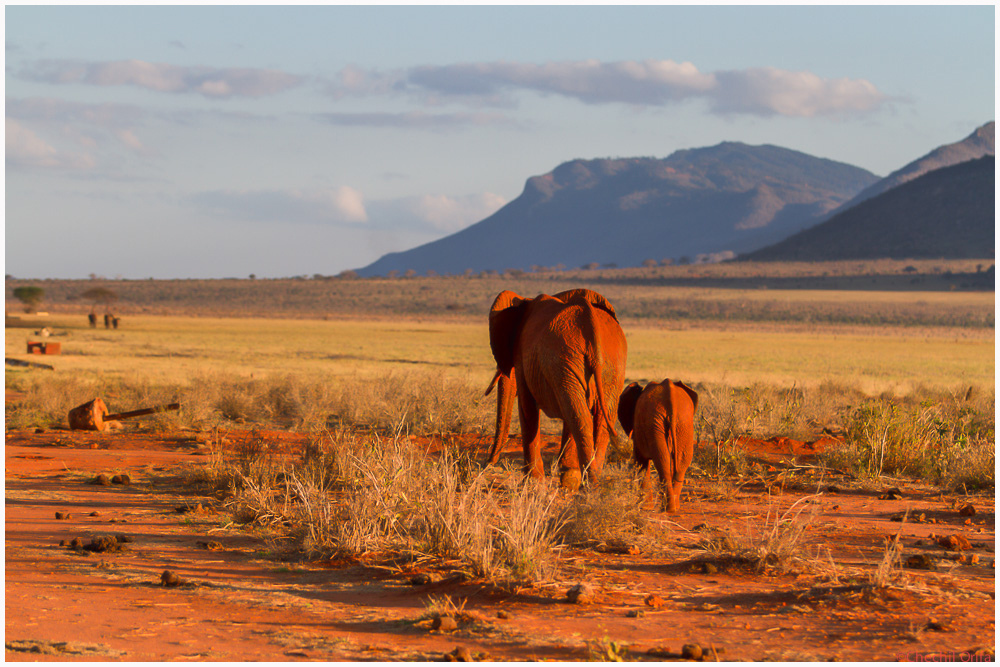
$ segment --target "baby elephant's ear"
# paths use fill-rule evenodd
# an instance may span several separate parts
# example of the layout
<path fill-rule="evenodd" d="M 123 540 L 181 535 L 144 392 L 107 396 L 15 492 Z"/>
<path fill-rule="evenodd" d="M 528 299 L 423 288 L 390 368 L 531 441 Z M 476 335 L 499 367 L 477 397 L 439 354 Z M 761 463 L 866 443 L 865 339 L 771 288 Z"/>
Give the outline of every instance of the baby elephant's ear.
<path fill-rule="evenodd" d="M 674 384 L 683 389 L 688 394 L 692 401 L 693 405 L 693 410 L 697 410 L 698 398 L 698 394 L 691 388 L 682 382 L 678 381 Z"/>
<path fill-rule="evenodd" d="M 631 436 L 634 429 L 634 420 L 635 408 L 637 401 L 643 390 L 639 383 L 633 382 L 625 388 L 620 397 L 618 405 L 618 418 L 626 435 Z"/>

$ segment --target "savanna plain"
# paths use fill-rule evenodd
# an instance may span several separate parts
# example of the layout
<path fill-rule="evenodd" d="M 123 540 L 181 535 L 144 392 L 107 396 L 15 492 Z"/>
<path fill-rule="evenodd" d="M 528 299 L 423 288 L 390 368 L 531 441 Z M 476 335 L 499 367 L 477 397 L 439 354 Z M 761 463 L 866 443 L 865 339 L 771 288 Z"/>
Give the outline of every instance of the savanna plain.
<path fill-rule="evenodd" d="M 6 281 L 5 656 L 7 660 L 405 661 L 636 660 L 993 660 L 995 645 L 995 291 L 992 261 L 888 261 L 803 264 L 731 264 L 376 279 L 314 276 L 280 280 Z M 558 489 L 558 474 L 526 482 L 516 425 L 498 466 L 483 466 L 494 428 L 495 398 L 483 394 L 495 370 L 486 320 L 491 301 L 504 288 L 527 297 L 576 287 L 596 289 L 614 304 L 629 344 L 625 382 L 680 379 L 698 391 L 695 455 L 676 516 L 644 507 L 625 435 L 619 433 L 600 482 L 576 494 Z M 128 419 L 108 431 L 69 430 L 68 410 L 99 396 L 113 413 L 177 402 L 181 409 Z M 25 314 L 12 289 L 27 283 L 45 288 L 44 314 Z M 554 471 L 561 424 L 544 420 L 546 467 Z M 119 316 L 118 329 L 88 326 L 90 309 Z M 59 355 L 27 355 L 27 342 L 60 341 Z M 96 305 L 79 296 L 98 285 L 116 297 Z M 52 367 L 11 365 L 11 359 Z"/>

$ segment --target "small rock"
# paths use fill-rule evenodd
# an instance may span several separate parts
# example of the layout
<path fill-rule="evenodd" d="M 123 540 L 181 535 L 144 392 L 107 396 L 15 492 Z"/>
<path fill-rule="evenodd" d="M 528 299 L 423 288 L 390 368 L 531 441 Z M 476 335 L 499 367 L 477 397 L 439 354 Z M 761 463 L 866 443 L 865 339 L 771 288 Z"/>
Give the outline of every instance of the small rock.
<path fill-rule="evenodd" d="M 943 624 L 932 618 L 928 620 L 924 627 L 927 630 L 938 632 L 950 632 L 951 628 Z"/>
<path fill-rule="evenodd" d="M 831 485 L 826 488 L 826 493 L 837 494 L 841 493 L 840 489 L 836 486 L 835 485 Z"/>
<path fill-rule="evenodd" d="M 718 567 L 711 563 L 706 562 L 702 564 L 702 572 L 705 574 L 710 574 L 710 575 L 718 573 Z"/>
<path fill-rule="evenodd" d="M 496 615 L 498 619 L 510 619 L 510 613 L 504 610 L 498 610 Z"/>
<path fill-rule="evenodd" d="M 474 661 L 470 650 L 466 647 L 462 646 L 458 646 L 449 655 L 450 661 L 469 662 Z"/>
<path fill-rule="evenodd" d="M 971 503 L 967 503 L 961 507 L 958 511 L 961 516 L 970 517 L 976 515 L 976 509 Z"/>
<path fill-rule="evenodd" d="M 116 538 L 108 536 L 100 536 L 92 538 L 91 542 L 83 547 L 85 550 L 100 553 L 112 551 L 121 551 L 121 544 Z"/>
<path fill-rule="evenodd" d="M 81 538 L 75 536 L 68 545 L 71 550 L 83 550 L 83 542 Z"/>
<path fill-rule="evenodd" d="M 64 539 L 62 540 L 60 540 L 59 545 L 60 546 L 62 547 L 67 545 L 66 540 Z"/>
<path fill-rule="evenodd" d="M 133 543 L 133 538 L 129 536 L 123 534 L 119 534 L 115 536 L 115 540 L 120 544 L 129 543 Z"/>
<path fill-rule="evenodd" d="M 914 569 L 936 570 L 937 566 L 934 560 L 925 554 L 917 554 L 906 557 L 905 566 Z"/>
<path fill-rule="evenodd" d="M 644 604 L 654 609 L 658 609 L 663 606 L 664 600 L 659 596 L 655 594 L 649 594 L 644 600 Z"/>
<path fill-rule="evenodd" d="M 903 498 L 902 492 L 898 488 L 894 487 L 884 491 L 882 495 L 878 496 L 879 499 L 888 500 L 898 500 Z"/>
<path fill-rule="evenodd" d="M 432 578 L 429 574 L 425 573 L 418 573 L 410 578 L 409 581 L 410 585 L 419 586 L 428 584 L 432 582 Z"/>
<path fill-rule="evenodd" d="M 576 604 L 587 604 L 593 601 L 594 594 L 593 587 L 585 583 L 580 583 L 568 589 L 566 596 L 569 602 Z"/>
<path fill-rule="evenodd" d="M 130 485 L 131 481 L 129 475 L 125 474 L 121 474 L 111 477 L 111 483 L 117 485 L 121 485 L 126 486 Z"/>
<path fill-rule="evenodd" d="M 196 547 L 208 550 L 223 550 L 223 546 L 220 542 L 214 541 L 196 541 Z"/>
<path fill-rule="evenodd" d="M 436 614 L 432 622 L 432 629 L 442 632 L 451 632 L 458 629 L 458 625 L 456 619 L 450 615 L 444 614 Z"/>
<path fill-rule="evenodd" d="M 961 535 L 955 534 L 938 538 L 938 544 L 947 549 L 966 551 L 972 549 L 972 546 L 968 539 Z"/>
<path fill-rule="evenodd" d="M 697 644 L 684 644 L 681 651 L 682 658 L 692 660 L 700 660 L 704 654 L 701 646 Z"/>
<path fill-rule="evenodd" d="M 165 570 L 161 575 L 161 585 L 168 587 L 175 587 L 180 586 L 186 583 L 186 581 L 170 570 Z"/>
<path fill-rule="evenodd" d="M 634 610 L 629 610 L 626 614 L 627 617 L 632 618 L 641 618 L 645 616 L 645 611 L 636 609 L 632 609 Z"/>
<path fill-rule="evenodd" d="M 63 520 L 70 519 L 72 515 L 70 513 L 66 513 L 57 511 L 56 513 L 55 511 L 55 519 L 58 520 Z"/>
<path fill-rule="evenodd" d="M 107 475 L 102 473 L 92 479 L 87 483 L 94 485 L 108 486 L 111 485 L 110 479 Z"/>
<path fill-rule="evenodd" d="M 650 647 L 646 652 L 647 655 L 652 657 L 665 658 L 675 657 L 672 653 L 668 647 L 664 646 Z"/>
<path fill-rule="evenodd" d="M 45 429 L 40 427 L 38 429 L 37 427 L 34 431 L 35 434 L 41 434 L 45 433 Z"/>
<path fill-rule="evenodd" d="M 97 511 L 94 511 L 90 513 L 89 516 L 94 517 L 99 517 L 100 515 L 101 514 Z"/>

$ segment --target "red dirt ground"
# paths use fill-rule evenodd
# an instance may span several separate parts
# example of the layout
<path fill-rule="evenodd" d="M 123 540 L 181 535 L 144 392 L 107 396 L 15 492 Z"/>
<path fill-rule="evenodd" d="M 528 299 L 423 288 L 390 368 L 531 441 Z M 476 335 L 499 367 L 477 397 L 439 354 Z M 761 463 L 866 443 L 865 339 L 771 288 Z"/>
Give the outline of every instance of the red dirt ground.
<path fill-rule="evenodd" d="M 273 557 L 273 545 L 257 534 L 234 526 L 215 498 L 184 495 L 171 478 L 181 468 L 205 464 L 204 435 L 51 431 L 8 431 L 5 452 L 5 656 L 6 660 L 249 661 L 439 660 L 461 645 L 477 660 L 582 660 L 623 644 L 630 659 L 679 659 L 685 643 L 717 648 L 721 660 L 897 660 L 931 653 L 961 661 L 964 651 L 987 650 L 972 659 L 991 659 L 995 643 L 994 498 L 943 496 L 929 487 L 892 479 L 903 499 L 880 499 L 881 489 L 834 477 L 808 484 L 781 475 L 788 464 L 773 465 L 770 480 L 723 484 L 703 478 L 690 479 L 677 518 L 649 512 L 650 520 L 664 528 L 663 548 L 624 554 L 585 548 L 565 549 L 560 581 L 506 591 L 453 576 L 445 562 L 392 563 L 376 554 L 343 561 L 283 562 Z M 734 564 L 692 547 L 705 537 L 705 526 L 738 532 L 765 525 L 774 514 L 815 493 L 818 487 L 825 491 L 809 500 L 817 511 L 805 535 L 803 552 L 822 551 L 800 575 Z M 865 584 L 884 554 L 884 539 L 899 532 L 906 556 L 925 553 L 938 561 L 938 571 L 904 569 L 894 585 L 880 590 Z M 466 603 L 460 629 L 449 633 L 432 630 L 426 614 L 429 595 Z M 823 446 L 777 439 L 744 444 L 764 460 L 802 459 Z M 120 533 L 133 538 L 122 552 L 78 555 L 58 542 Z M 963 565 L 931 538 L 951 534 L 966 536 L 972 546 Z M 596 599 L 584 605 L 567 602 L 566 591 L 578 581 L 593 585 Z M 99 473 L 130 475 L 130 486 L 98 486 L 85 483 Z M 298 449 L 307 436 L 273 432 L 260 435 Z M 173 589 L 160 585 L 160 574 L 169 568 L 190 583 Z M 408 582 L 416 571 L 438 574 L 438 582 L 416 587 Z M 978 510 L 968 523 L 955 507 L 969 500 Z M 906 524 L 890 520 L 907 509 L 911 518 Z M 206 550 L 198 542 L 217 541 L 222 549 Z M 224 434 L 232 445 L 248 432 Z M 659 607 L 644 603 L 650 595 L 659 597 Z M 181 514 L 174 509 L 184 504 L 197 510 Z"/>

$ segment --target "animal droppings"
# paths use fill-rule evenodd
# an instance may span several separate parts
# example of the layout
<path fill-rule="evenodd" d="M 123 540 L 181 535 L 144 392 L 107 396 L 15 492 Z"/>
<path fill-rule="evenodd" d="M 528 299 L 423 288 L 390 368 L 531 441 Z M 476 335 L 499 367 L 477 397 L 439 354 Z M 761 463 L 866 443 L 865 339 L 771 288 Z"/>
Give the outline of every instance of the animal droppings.
<path fill-rule="evenodd" d="M 186 583 L 186 581 L 170 570 L 165 570 L 161 575 L 160 580 L 162 585 L 166 587 L 175 587 L 180 586 Z"/>
<path fill-rule="evenodd" d="M 63 520 L 70 519 L 72 515 L 70 513 L 66 513 L 57 511 L 56 513 L 55 511 L 55 519 L 58 520 Z"/>
<path fill-rule="evenodd" d="M 130 485 L 131 481 L 129 475 L 125 474 L 121 474 L 111 477 L 111 483 L 115 485 L 121 485 L 126 486 Z"/>
<path fill-rule="evenodd" d="M 413 576 L 409 578 L 409 583 L 414 586 L 419 586 L 428 584 L 432 582 L 432 577 L 428 574 L 424 573 L 420 573 Z"/>
<path fill-rule="evenodd" d="M 441 632 L 451 632 L 458 629 L 458 625 L 456 619 L 450 615 L 444 614 L 445 615 L 439 614 L 434 617 L 431 628 Z"/>
<path fill-rule="evenodd" d="M 108 486 L 111 485 L 111 480 L 107 475 L 102 473 L 92 479 L 87 483 L 94 485 Z"/>
<path fill-rule="evenodd" d="M 593 587 L 588 584 L 580 583 L 568 589 L 566 596 L 569 602 L 576 604 L 587 604 L 593 601 L 594 592 Z"/>
<path fill-rule="evenodd" d="M 970 503 L 962 506 L 959 510 L 959 515 L 969 517 L 976 515 L 976 508 Z"/>
<path fill-rule="evenodd" d="M 684 644 L 681 651 L 682 658 L 692 660 L 700 660 L 704 654 L 701 646 L 697 644 Z"/>

